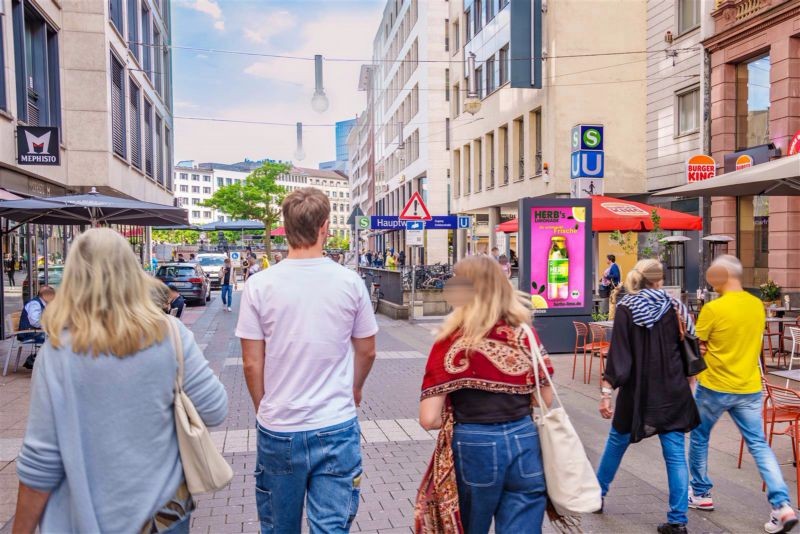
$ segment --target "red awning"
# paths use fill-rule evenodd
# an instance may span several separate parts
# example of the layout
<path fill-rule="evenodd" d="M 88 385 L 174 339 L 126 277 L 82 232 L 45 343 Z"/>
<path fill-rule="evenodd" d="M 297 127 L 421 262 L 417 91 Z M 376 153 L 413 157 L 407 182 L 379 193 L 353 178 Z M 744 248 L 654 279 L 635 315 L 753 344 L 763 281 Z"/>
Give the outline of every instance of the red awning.
<path fill-rule="evenodd" d="M 661 218 L 661 229 L 668 231 L 689 231 L 702 229 L 702 218 L 697 216 L 623 199 L 601 196 L 592 196 L 592 230 L 601 232 L 620 231 L 649 231 L 654 228 L 649 216 L 654 208 Z M 518 221 L 514 219 L 496 226 L 497 231 L 508 233 L 514 233 L 518 231 Z"/>
<path fill-rule="evenodd" d="M 271 229 L 270 235 L 271 237 L 280 236 L 284 236 L 286 235 L 284 227 L 279 227 L 272 230 Z"/>

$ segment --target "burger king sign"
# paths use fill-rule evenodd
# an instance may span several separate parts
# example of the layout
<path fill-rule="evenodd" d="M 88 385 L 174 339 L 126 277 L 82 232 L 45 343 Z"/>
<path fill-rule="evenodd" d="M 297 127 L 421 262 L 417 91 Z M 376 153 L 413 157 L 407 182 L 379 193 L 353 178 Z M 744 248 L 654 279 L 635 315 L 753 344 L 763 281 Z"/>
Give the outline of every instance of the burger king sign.
<path fill-rule="evenodd" d="M 687 181 L 690 183 L 701 181 L 712 178 L 716 175 L 716 162 L 712 157 L 705 155 L 695 155 L 687 161 Z"/>

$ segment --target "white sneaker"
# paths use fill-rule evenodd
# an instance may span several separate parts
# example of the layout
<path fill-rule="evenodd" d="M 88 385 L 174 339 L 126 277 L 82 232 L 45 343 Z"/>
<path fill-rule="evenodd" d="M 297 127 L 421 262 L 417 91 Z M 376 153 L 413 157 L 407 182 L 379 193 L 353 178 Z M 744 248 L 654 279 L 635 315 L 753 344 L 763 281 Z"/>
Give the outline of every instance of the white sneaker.
<path fill-rule="evenodd" d="M 771 513 L 770 520 L 764 526 L 764 531 L 771 534 L 782 533 L 788 533 L 797 525 L 798 521 L 797 515 L 793 509 L 789 504 L 785 503 L 779 508 L 773 509 Z"/>
<path fill-rule="evenodd" d="M 232 308 L 230 307 L 228 307 L 227 310 L 228 312 L 232 312 Z"/>
<path fill-rule="evenodd" d="M 710 493 L 700 496 L 694 495 L 692 488 L 689 489 L 688 504 L 689 508 L 706 511 L 714 511 L 714 506 L 713 501 Z"/>

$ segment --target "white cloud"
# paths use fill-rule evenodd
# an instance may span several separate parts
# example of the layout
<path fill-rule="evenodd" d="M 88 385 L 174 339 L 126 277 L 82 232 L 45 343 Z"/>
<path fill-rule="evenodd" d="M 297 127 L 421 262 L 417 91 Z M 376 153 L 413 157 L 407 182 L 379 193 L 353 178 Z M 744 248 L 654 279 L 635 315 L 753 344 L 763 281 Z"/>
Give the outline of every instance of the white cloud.
<path fill-rule="evenodd" d="M 293 14 L 285 10 L 281 10 L 269 14 L 264 19 L 260 20 L 257 27 L 249 27 L 244 29 L 244 34 L 245 38 L 255 43 L 264 43 L 273 37 L 281 33 L 295 28 L 297 24 L 297 19 Z"/>
<path fill-rule="evenodd" d="M 225 24 L 221 7 L 217 2 L 217 0 L 181 0 L 180 5 L 187 8 L 209 15 L 214 21 L 214 28 L 221 31 L 225 29 Z"/>

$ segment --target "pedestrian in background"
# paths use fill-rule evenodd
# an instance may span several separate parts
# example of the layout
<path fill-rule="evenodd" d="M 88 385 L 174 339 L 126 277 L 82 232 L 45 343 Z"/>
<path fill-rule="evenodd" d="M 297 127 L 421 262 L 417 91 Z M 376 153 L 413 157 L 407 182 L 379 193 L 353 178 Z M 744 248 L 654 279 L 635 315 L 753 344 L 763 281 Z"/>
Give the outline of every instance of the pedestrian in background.
<path fill-rule="evenodd" d="M 12 255 L 8 254 L 5 260 L 5 270 L 7 274 L 9 282 L 9 287 L 15 287 L 15 280 L 16 262 Z"/>
<path fill-rule="evenodd" d="M 507 256 L 502 254 L 498 259 L 498 263 L 500 264 L 501 269 L 506 277 L 510 280 L 512 273 L 512 269 Z"/>
<path fill-rule="evenodd" d="M 157 280 L 145 274 L 125 237 L 110 229 L 90 229 L 76 238 L 70 249 L 59 292 L 45 314 L 44 325 L 48 339 L 41 352 L 32 381 L 29 419 L 16 467 L 20 482 L 13 533 L 54 532 L 80 532 L 151 533 L 156 520 L 163 524 L 160 532 L 189 533 L 190 514 L 194 505 L 184 482 L 174 420 L 174 391 L 177 368 L 175 349 L 168 336 L 169 320 L 152 298 Z M 191 332 L 178 323 L 185 364 L 183 388 L 207 426 L 221 424 L 227 413 L 227 392 L 208 365 Z"/>
<path fill-rule="evenodd" d="M 237 288 L 236 280 L 230 258 L 225 258 L 223 266 L 219 274 L 221 283 L 221 298 L 224 310 L 231 312 L 232 310 L 232 298 L 233 290 Z"/>
<path fill-rule="evenodd" d="M 491 258 L 495 260 L 495 261 L 499 261 L 500 257 L 499 251 L 498 247 L 493 247 L 491 250 Z"/>
<path fill-rule="evenodd" d="M 172 314 L 172 310 L 175 310 L 174 316 L 180 319 L 185 308 L 185 300 L 174 284 L 167 285 L 169 297 L 168 313 Z"/>
<path fill-rule="evenodd" d="M 423 380 L 419 421 L 426 430 L 441 429 L 433 459 L 419 490 L 415 514 L 418 532 L 450 532 L 488 533 L 492 524 L 498 533 L 541 533 L 547 498 L 539 438 L 531 414 L 532 393 L 536 390 L 534 372 L 543 384 L 548 384 L 553 370 L 538 337 L 535 341 L 544 356 L 547 369 L 534 365 L 529 341 L 521 325 L 530 323 L 530 309 L 511 286 L 495 260 L 484 255 L 468 257 L 455 264 L 453 278 L 447 282 L 445 293 L 454 310 L 447 318 L 429 355 Z M 542 387 L 543 399 L 549 404 L 553 398 L 549 384 Z M 457 496 L 457 501 L 446 503 L 436 498 L 442 496 Z"/>
<path fill-rule="evenodd" d="M 400 268 L 404 267 L 406 263 L 406 255 L 405 250 L 401 250 L 398 255 L 397 261 Z"/>
<path fill-rule="evenodd" d="M 19 331 L 28 331 L 27 333 L 17 334 L 17 339 L 23 342 L 27 341 L 32 342 L 36 345 L 42 345 L 45 340 L 45 334 L 41 332 L 43 314 L 48 304 L 52 302 L 55 297 L 55 290 L 50 286 L 43 285 L 39 289 L 37 296 L 27 302 L 23 308 L 20 318 L 18 327 Z M 22 366 L 28 369 L 33 369 L 37 354 L 37 353 L 30 354 Z M 34 330 L 37 332 L 29 332 Z"/>
<path fill-rule="evenodd" d="M 386 269 L 391 270 L 397 269 L 397 265 L 396 256 L 391 253 L 387 255 L 386 260 Z"/>
<path fill-rule="evenodd" d="M 359 427 L 356 408 L 361 404 L 363 387 L 375 357 L 375 336 L 378 329 L 367 288 L 359 275 L 324 257 L 323 246 L 329 234 L 330 202 L 323 191 L 312 188 L 301 188 L 287 196 L 281 207 L 289 250 L 288 258 L 250 281 L 244 288 L 236 335 L 241 339 L 244 374 L 257 416 L 257 466 L 255 474 L 257 509 L 263 532 L 300 532 L 304 506 L 308 502 L 307 515 L 311 533 L 348 533 L 358 508 L 362 474 Z"/>
<path fill-rule="evenodd" d="M 716 258 L 708 270 L 706 279 L 721 296 L 703 306 L 697 322 L 697 337 L 706 343 L 707 351 L 705 355 L 707 369 L 699 374 L 695 397 L 702 423 L 691 434 L 690 449 L 691 489 L 689 506 L 701 510 L 714 510 L 714 504 L 711 496 L 712 482 L 708 474 L 708 443 L 712 429 L 721 416 L 727 412 L 736 425 L 753 457 L 767 489 L 767 497 L 772 508 L 769 521 L 763 526 L 767 533 L 790 532 L 799 521 L 791 505 L 790 495 L 774 453 L 766 441 L 762 411 L 762 379 L 759 361 L 762 348 L 765 319 L 764 304 L 742 288 L 743 266 L 736 257 L 724 255 Z"/>
<path fill-rule="evenodd" d="M 280 263 L 281 260 L 282 262 L 283 257 L 281 253 L 280 252 L 276 252 L 273 257 L 274 259 L 274 263 L 276 264 Z"/>
<path fill-rule="evenodd" d="M 640 260 L 628 274 L 625 283 L 627 294 L 617 306 L 607 363 L 602 383 L 599 410 L 603 418 L 614 418 L 597 473 L 603 496 L 606 495 L 629 445 L 655 435 L 659 437 L 666 466 L 669 488 L 669 510 L 666 523 L 657 526 L 660 534 L 686 534 L 689 477 L 685 452 L 685 435 L 699 424 L 700 419 L 685 372 L 681 348 L 681 331 L 679 321 L 683 321 L 688 332 L 694 333 L 693 321 L 685 306 L 660 289 L 663 284 L 663 269 L 659 260 Z M 612 409 L 612 394 L 614 389 L 619 389 L 616 408 Z"/>
<path fill-rule="evenodd" d="M 621 283 L 621 272 L 619 267 L 616 263 L 615 255 L 609 254 L 607 257 L 607 267 L 604 272 L 600 282 L 600 286 L 599 290 L 601 298 L 609 298 L 611 291 Z"/>

